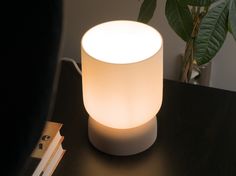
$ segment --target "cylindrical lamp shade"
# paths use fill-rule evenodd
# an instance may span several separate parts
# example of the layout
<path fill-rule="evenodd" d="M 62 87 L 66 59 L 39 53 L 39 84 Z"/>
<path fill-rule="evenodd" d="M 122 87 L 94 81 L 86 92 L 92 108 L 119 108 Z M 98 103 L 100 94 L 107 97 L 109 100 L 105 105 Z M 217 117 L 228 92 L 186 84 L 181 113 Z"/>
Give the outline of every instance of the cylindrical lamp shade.
<path fill-rule="evenodd" d="M 89 129 L 90 133 L 103 133 L 105 134 L 90 134 L 90 141 L 98 148 L 104 152 L 113 154 L 122 155 L 133 154 L 146 149 L 130 149 L 130 151 L 112 151 L 112 145 L 108 144 L 109 140 L 120 148 L 124 148 L 126 144 L 129 145 L 126 140 L 133 141 L 129 138 L 138 138 L 130 135 L 131 131 L 151 122 L 156 123 L 153 119 L 159 110 L 162 102 L 163 72 L 163 48 L 162 37 L 154 28 L 142 23 L 131 21 L 112 21 L 97 25 L 86 32 L 82 39 L 82 74 L 83 98 L 85 107 L 90 116 L 90 124 L 89 128 L 100 128 L 98 129 Z M 117 135 L 113 140 L 111 135 L 107 140 L 106 133 L 119 133 L 119 131 L 127 131 L 127 134 L 124 134 L 125 142 L 122 139 L 122 135 L 117 138 Z M 95 143 L 92 138 L 99 138 L 100 135 L 105 135 L 99 139 L 106 141 L 99 141 L 100 145 Z M 152 144 L 155 141 L 156 134 L 150 139 Z M 156 128 L 154 124 L 153 132 L 156 133 Z M 104 132 L 104 128 L 107 128 L 108 132 Z M 147 144 L 146 148 L 150 146 L 151 144 Z M 108 150 L 105 146 L 109 145 Z M 103 127 L 102 132 L 99 130 Z M 129 135 L 128 140 L 126 135 Z M 146 138 L 146 135 L 141 138 Z M 99 123 L 96 125 L 93 123 Z"/>

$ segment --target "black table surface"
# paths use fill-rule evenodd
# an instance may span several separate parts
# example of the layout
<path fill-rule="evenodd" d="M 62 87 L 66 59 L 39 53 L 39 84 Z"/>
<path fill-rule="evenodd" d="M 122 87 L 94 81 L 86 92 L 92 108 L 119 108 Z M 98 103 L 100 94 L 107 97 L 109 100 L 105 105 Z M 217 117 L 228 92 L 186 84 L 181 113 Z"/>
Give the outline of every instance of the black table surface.
<path fill-rule="evenodd" d="M 181 83 L 176 81 L 164 80 L 163 104 L 157 115 L 158 123 L 158 134 L 156 142 L 147 150 L 141 153 L 130 156 L 113 156 L 105 154 L 97 150 L 89 143 L 87 135 L 87 123 L 88 115 L 84 109 L 82 97 L 81 78 L 72 64 L 63 61 L 62 65 L 55 106 L 55 110 L 53 116 L 53 120 L 64 124 L 61 130 L 61 134 L 65 136 L 63 143 L 63 147 L 67 150 L 63 158 L 54 172 L 53 176 L 200 176 L 236 176 L 236 92 L 229 91 L 212 88 Z"/>

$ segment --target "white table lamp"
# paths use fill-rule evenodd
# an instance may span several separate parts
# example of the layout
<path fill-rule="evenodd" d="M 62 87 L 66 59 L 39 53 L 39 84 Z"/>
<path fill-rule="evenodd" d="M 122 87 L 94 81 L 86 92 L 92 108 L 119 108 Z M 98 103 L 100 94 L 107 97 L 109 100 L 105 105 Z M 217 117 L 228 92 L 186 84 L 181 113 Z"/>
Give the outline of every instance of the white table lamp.
<path fill-rule="evenodd" d="M 162 104 L 163 76 L 163 44 L 161 35 L 153 28 L 145 24 L 133 21 L 112 21 L 100 24 L 92 28 L 85 33 L 82 39 L 81 47 L 82 59 L 82 74 L 83 96 L 84 104 L 86 109 L 89 114 L 89 119 L 88 130 L 90 142 L 98 149 L 106 153 L 116 155 L 129 155 L 138 153 L 147 149 L 155 142 L 157 134 L 157 125 L 156 116 Z"/>

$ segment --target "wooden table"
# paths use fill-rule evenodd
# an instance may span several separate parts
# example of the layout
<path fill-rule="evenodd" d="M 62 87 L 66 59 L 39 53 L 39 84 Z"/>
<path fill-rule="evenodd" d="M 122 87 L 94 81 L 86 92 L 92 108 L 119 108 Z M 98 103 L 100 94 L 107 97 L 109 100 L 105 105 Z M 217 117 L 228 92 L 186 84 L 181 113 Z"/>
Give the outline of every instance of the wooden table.
<path fill-rule="evenodd" d="M 111 156 L 98 151 L 89 143 L 87 135 L 87 114 L 83 105 L 81 83 L 81 78 L 71 63 L 62 62 L 62 66 L 53 120 L 63 123 L 62 133 L 65 137 L 63 145 L 67 151 L 62 160 L 54 172 L 54 176 L 236 176 L 236 93 L 228 91 L 176 82 L 168 80 L 164 80 L 164 96 L 162 107 L 160 111 L 157 115 L 158 123 L 158 136 L 156 142 L 151 148 L 144 152 L 136 155 L 124 157 Z"/>

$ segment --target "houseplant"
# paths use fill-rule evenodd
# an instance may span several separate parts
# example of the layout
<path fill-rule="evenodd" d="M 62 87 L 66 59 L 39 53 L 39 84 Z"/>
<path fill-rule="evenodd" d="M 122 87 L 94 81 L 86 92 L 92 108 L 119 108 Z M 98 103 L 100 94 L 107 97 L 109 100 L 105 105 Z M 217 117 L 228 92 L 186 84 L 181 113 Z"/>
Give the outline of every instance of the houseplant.
<path fill-rule="evenodd" d="M 180 76 L 180 81 L 189 83 L 192 79 L 197 79 L 201 74 L 201 69 L 209 63 L 214 57 L 220 49 L 224 42 L 227 34 L 229 31 L 233 36 L 236 41 L 236 0 L 167 0 L 165 6 L 165 15 L 170 26 L 175 32 L 186 44 L 185 50 L 183 54 L 182 61 L 182 66 Z M 139 12 L 138 21 L 142 22 L 147 23 L 151 20 L 156 9 L 156 0 L 144 0 L 140 8 Z M 194 72 L 197 73 L 194 78 L 193 78 Z"/>

